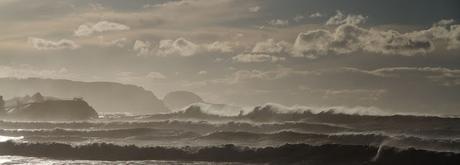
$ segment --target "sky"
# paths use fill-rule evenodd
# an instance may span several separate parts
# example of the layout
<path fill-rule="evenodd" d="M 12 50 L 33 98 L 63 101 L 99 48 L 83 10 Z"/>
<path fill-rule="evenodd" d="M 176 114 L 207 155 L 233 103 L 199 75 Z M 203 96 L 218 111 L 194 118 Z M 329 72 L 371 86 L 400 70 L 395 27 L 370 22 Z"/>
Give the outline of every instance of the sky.
<path fill-rule="evenodd" d="M 344 1 L 318 0 L 110 0 L 1 0 L 0 6 L 0 77 L 34 77 L 83 81 L 107 81 L 138 85 L 152 91 L 160 98 L 170 91 L 183 90 L 195 92 L 209 102 L 247 106 L 274 103 L 292 106 L 299 105 L 320 107 L 337 106 L 370 108 L 393 112 L 444 114 L 460 114 L 460 4 L 458 0 L 350 0 Z"/>

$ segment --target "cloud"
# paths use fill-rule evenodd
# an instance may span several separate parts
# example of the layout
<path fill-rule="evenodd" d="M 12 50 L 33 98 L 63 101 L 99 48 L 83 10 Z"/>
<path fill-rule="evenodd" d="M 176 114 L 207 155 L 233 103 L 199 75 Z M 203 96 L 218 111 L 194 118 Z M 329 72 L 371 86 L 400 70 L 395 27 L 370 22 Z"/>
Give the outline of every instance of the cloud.
<path fill-rule="evenodd" d="M 315 13 L 313 13 L 308 16 L 311 18 L 316 18 L 323 17 L 323 15 L 321 13 L 317 12 Z"/>
<path fill-rule="evenodd" d="M 159 43 L 158 51 L 156 53 L 157 55 L 162 56 L 178 55 L 179 56 L 191 56 L 195 54 L 198 50 L 199 46 L 190 41 L 189 41 L 184 38 L 181 37 L 175 40 L 161 40 Z"/>
<path fill-rule="evenodd" d="M 128 39 L 124 37 L 111 40 L 112 41 L 105 41 L 105 38 L 102 36 L 97 37 L 99 38 L 101 44 L 105 46 L 114 46 L 122 48 L 125 47 L 128 41 Z"/>
<path fill-rule="evenodd" d="M 289 52 L 292 47 L 292 45 L 285 41 L 281 41 L 277 42 L 273 39 L 267 39 L 267 40 L 260 42 L 256 43 L 253 49 L 252 48 L 252 53 L 262 53 L 273 54 L 277 54 L 285 52 Z"/>
<path fill-rule="evenodd" d="M 303 15 L 297 15 L 292 19 L 296 22 L 299 22 L 305 18 Z"/>
<path fill-rule="evenodd" d="M 135 51 L 137 51 L 137 55 L 140 56 L 145 56 L 150 54 L 151 52 L 151 45 L 152 45 L 149 41 L 145 41 L 137 40 L 134 42 L 133 49 Z"/>
<path fill-rule="evenodd" d="M 232 84 L 240 83 L 244 81 L 257 80 L 263 80 L 261 81 L 270 80 L 277 80 L 289 77 L 290 76 L 302 76 L 316 74 L 318 74 L 314 72 L 306 71 L 293 70 L 292 68 L 277 68 L 275 69 L 266 71 L 256 70 L 239 70 L 233 73 L 230 77 L 226 78 L 224 82 Z"/>
<path fill-rule="evenodd" d="M 434 23 L 432 27 L 426 30 L 415 31 L 408 33 L 407 34 L 407 35 L 412 37 L 426 40 L 430 40 L 434 41 L 439 40 L 443 41 L 447 43 L 447 49 L 455 49 L 460 47 L 460 25 L 452 25 L 455 21 L 451 19 L 447 19 L 449 20 L 441 20 L 436 23 Z"/>
<path fill-rule="evenodd" d="M 299 34 L 294 44 L 293 53 L 294 56 L 303 56 L 313 58 L 323 55 L 332 54 L 348 54 L 354 52 L 361 51 L 374 53 L 387 54 L 410 56 L 418 54 L 425 54 L 434 50 L 433 37 L 421 37 L 420 31 L 409 33 L 401 33 L 393 30 L 383 31 L 372 29 L 361 28 L 353 23 L 347 23 L 338 26 L 334 31 L 322 30 L 324 29 L 314 30 Z"/>
<path fill-rule="evenodd" d="M 279 57 L 271 55 L 263 54 L 258 54 L 244 53 L 233 57 L 231 58 L 235 61 L 243 63 L 252 63 L 269 62 L 274 62 L 283 61 L 287 59 L 284 57 Z"/>
<path fill-rule="evenodd" d="M 95 33 L 98 33 L 110 31 L 119 31 L 128 30 L 131 28 L 128 26 L 123 24 L 112 22 L 105 21 L 101 21 L 94 24 L 92 23 L 88 23 L 80 25 L 74 32 L 74 35 L 80 37 L 85 36 L 89 36 Z"/>
<path fill-rule="evenodd" d="M 443 26 L 452 24 L 456 21 L 452 19 L 444 19 L 439 21 L 434 25 L 436 25 Z"/>
<path fill-rule="evenodd" d="M 344 99 L 352 97 L 358 98 L 361 100 L 376 101 L 379 99 L 389 91 L 382 89 L 373 90 L 365 89 L 343 89 L 335 90 L 327 89 L 325 90 L 324 91 L 323 98 L 342 98 Z"/>
<path fill-rule="evenodd" d="M 156 79 L 166 79 L 166 76 L 161 73 L 157 72 L 151 72 L 146 75 L 147 78 Z"/>
<path fill-rule="evenodd" d="M 167 78 L 166 76 L 159 72 L 150 72 L 146 74 L 142 74 L 133 72 L 118 72 L 120 73 L 116 73 L 116 80 L 125 83 L 131 83 L 136 84 L 151 83 L 152 81 L 153 80 L 163 80 Z"/>
<path fill-rule="evenodd" d="M 295 42 L 293 47 L 294 51 L 294 56 L 304 56 L 308 57 L 313 58 L 319 55 L 323 55 L 326 54 L 329 49 L 329 45 L 334 39 L 334 38 L 330 32 L 326 30 L 314 30 L 299 34 Z"/>
<path fill-rule="evenodd" d="M 358 72 L 367 74 L 380 77 L 389 78 L 405 79 L 420 80 L 420 78 L 425 79 L 447 86 L 460 85 L 460 70 L 456 69 L 452 69 L 440 67 L 388 67 L 384 68 L 381 68 L 373 70 L 363 70 L 355 68 L 344 68 L 347 70 L 354 72 Z"/>
<path fill-rule="evenodd" d="M 341 11 L 337 11 L 336 14 L 327 20 L 326 25 L 334 25 L 349 24 L 353 24 L 355 25 L 363 23 L 366 21 L 367 17 L 365 17 L 361 15 L 349 15 L 345 16 Z"/>
<path fill-rule="evenodd" d="M 158 45 L 154 44 L 153 42 L 137 40 L 135 42 L 133 48 L 134 51 L 137 51 L 139 56 L 153 55 L 166 57 L 167 56 L 191 56 L 198 52 L 200 47 L 192 42 L 187 40 L 184 38 L 180 37 L 179 39 L 173 40 L 168 39 L 159 41 Z"/>
<path fill-rule="evenodd" d="M 207 51 L 211 52 L 215 52 L 228 53 L 233 52 L 235 47 L 239 46 L 239 44 L 238 42 L 220 41 L 215 41 L 215 42 L 208 44 L 204 45 L 204 46 L 207 50 Z"/>
<path fill-rule="evenodd" d="M 285 26 L 289 25 L 289 21 L 288 20 L 276 19 L 272 19 L 274 20 L 270 20 L 268 23 L 273 26 Z"/>
<path fill-rule="evenodd" d="M 237 62 L 244 63 L 253 63 L 270 62 L 274 63 L 276 62 L 285 61 L 287 57 L 281 57 L 278 55 L 284 55 L 284 53 L 290 53 L 292 48 L 292 45 L 284 41 L 280 41 L 276 42 L 274 39 L 267 39 L 267 40 L 259 42 L 257 42 L 253 48 L 250 53 L 242 53 L 235 56 L 232 59 Z"/>
<path fill-rule="evenodd" d="M 142 56 L 150 55 L 163 56 L 191 56 L 195 55 L 199 53 L 216 53 L 214 52 L 223 53 L 230 53 L 234 52 L 237 47 L 239 46 L 239 42 L 223 41 L 217 41 L 210 43 L 204 43 L 198 44 L 188 40 L 182 37 L 180 37 L 174 40 L 170 39 L 161 40 L 157 43 L 153 42 L 138 40 L 134 41 L 133 50 L 137 52 L 137 55 Z"/>
<path fill-rule="evenodd" d="M 449 42 L 448 49 L 456 49 L 460 48 L 460 25 L 455 25 L 451 26 L 449 33 L 450 33 L 449 38 Z"/>
<path fill-rule="evenodd" d="M 202 70 L 198 72 L 198 75 L 204 75 L 208 74 L 208 72 L 203 70 Z"/>
<path fill-rule="evenodd" d="M 20 78 L 28 78 L 32 77 L 45 78 L 52 78 L 57 79 L 55 78 L 61 79 L 63 78 L 70 79 L 76 75 L 70 73 L 66 68 L 48 69 L 42 69 L 30 66 L 31 65 L 22 65 L 14 67 L 10 66 L 4 66 L 0 65 L 0 77 L 7 78 L 7 77 Z"/>
<path fill-rule="evenodd" d="M 250 7 L 248 10 L 251 12 L 259 12 L 261 8 L 260 6 L 253 6 L 255 7 Z"/>
<path fill-rule="evenodd" d="M 76 49 L 80 47 L 78 44 L 71 40 L 66 39 L 62 39 L 58 41 L 52 41 L 39 38 L 31 37 L 29 37 L 28 41 L 35 49 L 42 50 L 52 50 L 71 49 Z"/>
<path fill-rule="evenodd" d="M 447 43 L 447 50 L 460 48 L 460 25 L 450 25 L 455 21 L 451 20 L 442 20 L 435 24 L 430 28 L 425 30 L 421 30 L 403 33 L 393 30 L 386 30 L 368 29 L 358 26 L 360 22 L 355 20 L 362 20 L 363 16 L 345 16 L 340 12 L 335 16 L 328 20 L 335 20 L 340 25 L 333 31 L 322 29 L 312 30 L 298 35 L 293 47 L 292 55 L 313 58 L 324 55 L 331 54 L 347 54 L 360 51 L 388 55 L 398 55 L 409 56 L 425 54 L 429 53 L 435 50 L 435 42 L 439 45 L 443 42 Z"/>
<path fill-rule="evenodd" d="M 122 37 L 124 38 L 119 38 L 111 41 L 107 43 L 109 44 L 107 45 L 113 45 L 118 47 L 122 47 L 121 48 L 125 46 L 127 42 L 127 38 L 126 38 Z"/>

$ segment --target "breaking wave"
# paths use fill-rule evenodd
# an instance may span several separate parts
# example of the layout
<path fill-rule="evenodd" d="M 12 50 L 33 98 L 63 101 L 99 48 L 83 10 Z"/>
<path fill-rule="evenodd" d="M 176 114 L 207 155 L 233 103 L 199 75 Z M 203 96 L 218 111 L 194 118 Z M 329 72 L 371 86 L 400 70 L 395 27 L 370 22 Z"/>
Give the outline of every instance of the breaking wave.
<path fill-rule="evenodd" d="M 271 132 L 289 129 L 301 131 L 305 131 L 327 133 L 339 132 L 351 130 L 350 128 L 331 124 L 296 122 L 270 123 L 233 122 L 221 123 L 215 123 L 203 121 L 191 121 L 169 120 L 165 120 L 163 121 L 155 121 L 109 122 L 14 122 L 0 121 L 0 129 L 10 130 L 17 129 L 16 132 L 23 132 L 28 129 L 37 130 L 47 130 L 58 129 L 54 131 L 59 131 L 59 129 L 70 130 L 77 130 L 86 131 L 82 129 L 88 129 L 93 132 L 97 130 L 111 130 L 112 133 L 116 129 L 120 129 L 118 132 L 122 131 L 127 132 L 133 129 L 138 131 L 149 131 L 144 128 L 152 130 L 153 128 L 157 130 L 163 129 L 170 130 L 189 130 L 200 133 L 206 133 L 218 131 L 237 131 L 260 132 Z"/>
<path fill-rule="evenodd" d="M 44 136 L 48 137 L 53 136 L 85 137 L 111 138 L 143 137 L 142 136 L 154 138 L 155 137 L 159 138 L 160 137 L 166 138 L 177 137 L 190 137 L 199 136 L 191 132 L 187 132 L 178 130 L 154 129 L 150 128 L 142 128 L 120 129 L 91 130 L 81 129 L 78 130 L 74 129 L 62 129 L 59 128 L 55 129 L 35 129 L 37 130 L 31 129 L 1 129 L 0 132 L 1 135 L 16 136 L 23 136 L 27 137 L 32 136 Z"/>
<path fill-rule="evenodd" d="M 227 132 L 219 131 L 200 137 L 200 139 L 211 140 L 225 142 L 232 142 L 238 144 L 250 145 L 263 144 L 271 144 L 298 143 L 302 143 L 314 145 L 332 144 L 355 145 L 362 145 L 379 146 L 383 144 L 398 148 L 415 148 L 434 151 L 443 151 L 460 153 L 460 140 L 452 139 L 430 139 L 414 136 L 394 135 L 390 135 L 370 133 L 350 133 L 328 134 L 306 133 L 287 131 L 272 133 L 261 133 L 239 132 Z"/>
<path fill-rule="evenodd" d="M 11 155 L 41 157 L 46 157 L 55 159 L 104 160 L 114 161 L 121 160 L 175 160 L 198 161 L 229 162 L 264 163 L 284 164 L 289 163 L 310 164 L 389 164 L 417 164 L 421 165 L 428 164 L 442 164 L 446 165 L 455 164 L 460 161 L 460 155 L 455 153 L 420 150 L 411 148 L 403 150 L 389 147 L 378 147 L 362 145 L 346 145 L 330 144 L 315 146 L 303 144 L 288 144 L 277 147 L 265 147 L 259 148 L 241 147 L 233 145 L 198 147 L 140 147 L 132 145 L 126 146 L 102 143 L 96 143 L 84 145 L 74 146 L 66 144 L 52 143 L 17 143 L 10 141 L 6 142 L 0 142 L 0 155 Z M 378 150 L 380 150 L 377 158 L 375 157 Z"/>
<path fill-rule="evenodd" d="M 144 115 L 118 114 L 102 114 L 99 119 L 74 122 L 38 122 L 16 121 L 0 121 L 0 135 L 6 137 L 20 137 L 20 139 L 8 138 L 4 140 L 17 140 L 13 142 L 0 142 L 0 153 L 22 156 L 47 156 L 58 159 L 123 160 L 141 160 L 146 159 L 169 160 L 213 161 L 231 161 L 255 163 L 293 161 L 302 164 L 328 164 L 313 162 L 335 159 L 334 155 L 325 155 L 324 153 L 348 154 L 362 152 L 363 157 L 354 157 L 359 162 L 353 164 L 388 164 L 409 161 L 408 156 L 433 156 L 433 160 L 450 159 L 457 156 L 460 151 L 460 118 L 435 116 L 399 115 L 389 115 L 375 111 L 371 113 L 358 108 L 354 111 L 334 110 L 311 110 L 306 107 L 287 107 L 271 104 L 267 104 L 236 114 L 236 108 L 233 115 L 220 115 L 218 111 L 212 112 L 202 107 L 193 105 L 181 111 L 164 114 Z M 119 154 L 128 154 L 124 157 L 111 158 L 101 153 L 112 151 Z M 62 148 L 62 153 L 39 153 L 46 149 Z M 296 150 L 305 155 L 285 155 L 292 152 L 287 149 Z M 232 144 L 245 147 L 225 147 L 224 144 Z M 275 158 L 264 158 L 274 156 L 272 151 L 281 155 Z M 224 157 L 233 154 L 238 155 L 230 158 Z M 124 153 L 130 151 L 138 155 Z M 255 157 L 243 157 L 250 154 Z M 103 142 L 111 144 L 101 144 L 97 142 Z M 94 155 L 86 155 L 94 151 Z M 169 156 L 168 153 L 178 157 Z M 284 145 L 290 143 L 296 145 Z"/>

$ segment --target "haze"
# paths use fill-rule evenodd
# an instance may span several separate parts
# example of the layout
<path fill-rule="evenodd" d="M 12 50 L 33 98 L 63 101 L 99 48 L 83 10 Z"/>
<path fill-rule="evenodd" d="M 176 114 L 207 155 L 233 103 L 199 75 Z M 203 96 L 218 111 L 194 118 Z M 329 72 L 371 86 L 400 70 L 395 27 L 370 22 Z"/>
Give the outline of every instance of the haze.
<path fill-rule="evenodd" d="M 320 0 L 256 0 L 252 1 L 238 0 L 182 0 L 178 1 L 160 0 L 43 0 L 39 1 L 21 0 L 3 0 L 0 4 L 0 77 L 65 79 L 90 82 L 99 81 L 138 85 L 151 91 L 159 98 L 172 91 L 182 90 L 194 92 L 208 102 L 229 104 L 239 106 L 251 106 L 269 103 L 276 103 L 288 106 L 298 105 L 316 107 L 342 107 L 371 109 L 394 113 L 404 113 L 458 115 L 460 104 L 460 25 L 460 2 L 456 0 L 437 1 L 415 0 L 400 1 L 396 0 L 377 1 L 355 0 L 335 2 Z"/>

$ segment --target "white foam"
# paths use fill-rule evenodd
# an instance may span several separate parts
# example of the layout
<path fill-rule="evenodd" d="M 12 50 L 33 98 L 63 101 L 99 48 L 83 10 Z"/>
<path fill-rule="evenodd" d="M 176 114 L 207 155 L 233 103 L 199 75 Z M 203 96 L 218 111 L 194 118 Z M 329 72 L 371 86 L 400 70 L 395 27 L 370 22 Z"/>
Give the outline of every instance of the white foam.
<path fill-rule="evenodd" d="M 4 136 L 0 136 L 0 142 L 5 142 L 11 140 L 15 141 L 16 140 L 22 140 L 24 137 L 23 136 L 17 137 Z"/>

